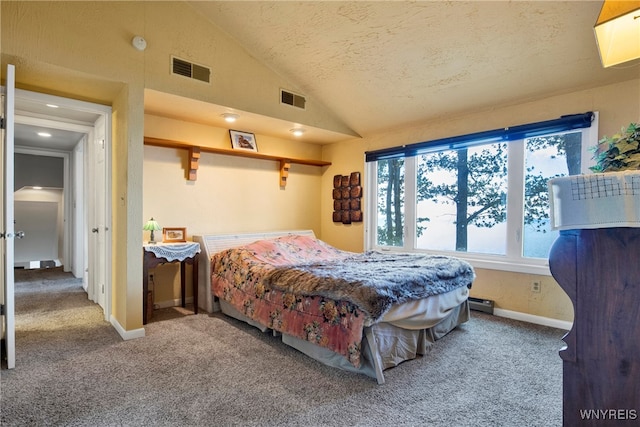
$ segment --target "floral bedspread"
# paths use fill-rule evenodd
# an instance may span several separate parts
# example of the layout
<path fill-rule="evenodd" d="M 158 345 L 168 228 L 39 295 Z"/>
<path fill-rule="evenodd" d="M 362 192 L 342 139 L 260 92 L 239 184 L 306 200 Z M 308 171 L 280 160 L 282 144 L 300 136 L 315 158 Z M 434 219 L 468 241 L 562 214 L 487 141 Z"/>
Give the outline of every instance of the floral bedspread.
<path fill-rule="evenodd" d="M 277 267 L 319 261 L 340 260 L 353 255 L 353 253 L 342 251 L 319 240 L 303 236 L 291 235 L 275 239 L 259 241 L 239 248 L 226 250 L 212 256 L 212 289 L 213 295 L 227 302 L 249 318 L 274 330 L 320 345 L 346 357 L 354 366 L 359 367 L 361 362 L 361 345 L 365 315 L 352 303 L 345 301 L 337 301 L 321 296 L 305 297 L 273 289 L 265 286 L 263 279 L 266 274 Z"/>
<path fill-rule="evenodd" d="M 421 299 L 447 292 L 462 286 L 470 287 L 476 275 L 471 265 L 459 258 L 418 254 L 384 254 L 373 252 L 358 254 L 339 250 L 319 240 L 306 236 L 291 235 L 275 239 L 258 241 L 241 247 L 220 252 L 212 257 L 212 294 L 228 303 L 252 320 L 271 329 L 320 345 L 344 356 L 356 367 L 360 367 L 361 347 L 363 328 L 379 321 L 392 305 Z"/>

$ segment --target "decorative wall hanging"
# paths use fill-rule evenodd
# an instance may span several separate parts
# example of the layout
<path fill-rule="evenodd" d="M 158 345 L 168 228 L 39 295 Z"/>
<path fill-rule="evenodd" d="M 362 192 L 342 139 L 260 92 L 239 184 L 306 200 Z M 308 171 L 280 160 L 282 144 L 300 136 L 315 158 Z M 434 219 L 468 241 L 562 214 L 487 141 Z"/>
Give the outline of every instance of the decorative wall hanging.
<path fill-rule="evenodd" d="M 243 132 L 234 130 L 230 130 L 230 136 L 233 149 L 239 149 L 252 151 L 256 152 L 258 151 L 255 136 L 253 133 Z"/>
<path fill-rule="evenodd" d="M 349 175 L 335 175 L 333 181 L 333 204 L 334 208 L 333 215 L 333 222 L 340 222 L 344 224 L 349 224 L 352 222 L 361 222 L 363 218 L 361 207 L 362 189 L 360 172 L 353 172 Z"/>

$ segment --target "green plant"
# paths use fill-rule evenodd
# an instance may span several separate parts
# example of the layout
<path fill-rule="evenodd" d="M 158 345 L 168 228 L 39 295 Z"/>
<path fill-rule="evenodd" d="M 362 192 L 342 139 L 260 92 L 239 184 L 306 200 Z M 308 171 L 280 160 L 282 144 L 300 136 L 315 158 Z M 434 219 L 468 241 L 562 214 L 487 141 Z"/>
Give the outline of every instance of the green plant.
<path fill-rule="evenodd" d="M 631 169 L 640 169 L 640 123 L 632 123 L 625 129 L 623 126 L 621 133 L 608 137 L 604 136 L 599 142 L 597 146 L 592 147 L 593 155 L 596 165 L 588 168 L 594 172 L 609 172 L 626 170 Z"/>

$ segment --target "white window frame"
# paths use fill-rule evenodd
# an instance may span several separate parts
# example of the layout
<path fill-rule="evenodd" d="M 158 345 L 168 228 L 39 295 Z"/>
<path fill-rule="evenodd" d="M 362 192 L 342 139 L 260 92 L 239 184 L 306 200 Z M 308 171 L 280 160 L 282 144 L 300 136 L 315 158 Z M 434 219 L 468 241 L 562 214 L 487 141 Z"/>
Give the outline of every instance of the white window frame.
<path fill-rule="evenodd" d="M 495 255 L 454 251 L 441 251 L 420 249 L 416 247 L 416 167 L 416 156 L 404 157 L 405 176 L 404 229 L 403 247 L 377 245 L 377 216 L 378 212 L 377 201 L 378 188 L 377 179 L 377 161 L 365 162 L 366 199 L 365 222 L 365 250 L 375 250 L 387 252 L 413 252 L 453 256 L 467 261 L 475 268 L 479 268 L 551 276 L 548 259 L 522 257 L 522 229 L 524 210 L 524 190 L 517 193 L 510 191 L 507 201 L 507 236 L 516 236 L 512 239 L 507 238 L 505 255 Z M 524 188 L 524 166 L 525 153 L 524 140 L 508 142 L 508 189 Z M 581 171 L 584 174 L 592 173 L 589 168 L 595 164 L 589 148 L 596 145 L 598 141 L 598 112 L 594 112 L 594 117 L 590 127 L 579 129 L 582 133 L 582 148 Z M 571 130 L 564 133 L 573 133 L 579 130 Z"/>

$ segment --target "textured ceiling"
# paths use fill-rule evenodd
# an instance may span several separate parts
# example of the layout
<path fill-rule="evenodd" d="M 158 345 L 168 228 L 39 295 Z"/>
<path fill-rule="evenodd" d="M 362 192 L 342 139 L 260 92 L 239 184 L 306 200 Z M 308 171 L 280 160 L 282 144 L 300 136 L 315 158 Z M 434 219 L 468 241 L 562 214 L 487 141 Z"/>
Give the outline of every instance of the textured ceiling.
<path fill-rule="evenodd" d="M 593 29 L 602 1 L 375 1 L 303 1 L 194 1 L 185 2 L 236 40 L 253 56 L 289 82 L 311 102 L 322 104 L 357 134 L 363 136 L 427 122 L 443 117 L 499 107 L 640 77 L 640 60 L 604 70 L 600 64 Z M 219 117 L 227 108 L 147 90 L 145 96 L 145 111 L 188 121 L 198 117 L 214 126 L 228 127 Z M 243 114 L 252 123 L 244 129 L 290 139 L 291 123 L 253 114 Z M 307 131 L 302 140 L 323 144 L 349 139 L 349 135 L 314 128 Z M 24 146 L 35 129 L 20 133 Z"/>
<path fill-rule="evenodd" d="M 338 116 L 357 133 L 364 136 L 446 116 L 511 104 L 634 78 L 640 76 L 640 64 L 636 63 L 612 69 L 603 69 L 599 60 L 593 29 L 602 1 L 515 1 L 414 1 L 354 1 L 350 2 L 318 1 L 295 2 L 285 1 L 190 1 L 191 6 L 234 38 L 252 55 L 293 84 L 313 102 L 319 102 Z"/>

